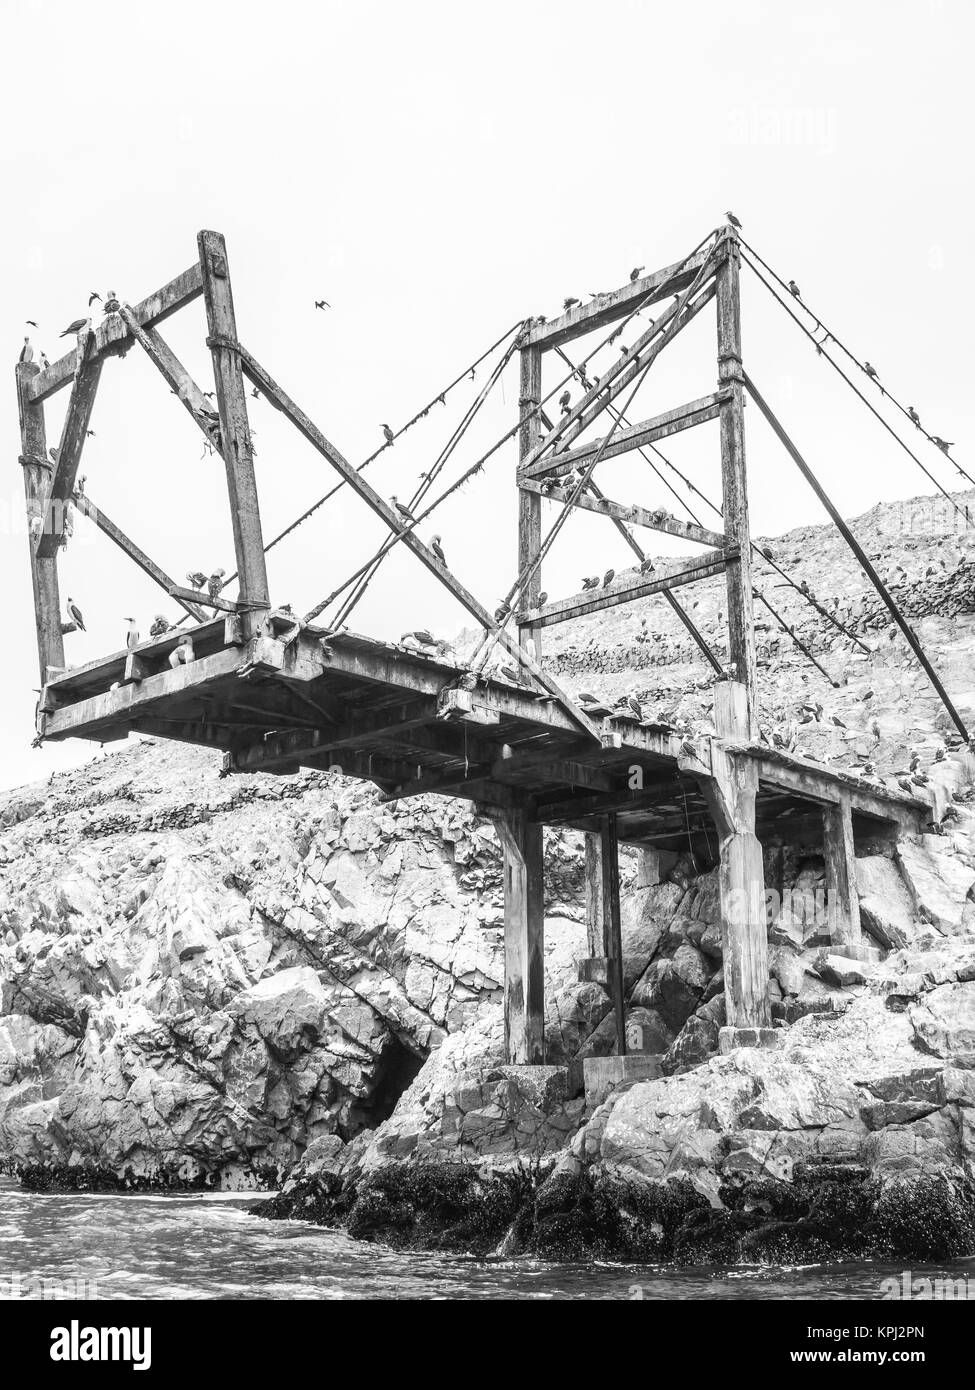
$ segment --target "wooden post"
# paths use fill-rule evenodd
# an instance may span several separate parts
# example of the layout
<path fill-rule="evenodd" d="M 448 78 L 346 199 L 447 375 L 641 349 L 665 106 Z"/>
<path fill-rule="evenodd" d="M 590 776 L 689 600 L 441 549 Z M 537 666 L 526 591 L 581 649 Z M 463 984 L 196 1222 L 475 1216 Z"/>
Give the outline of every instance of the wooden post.
<path fill-rule="evenodd" d="M 601 842 L 604 952 L 607 959 L 608 988 L 615 1017 L 618 1055 L 626 1055 L 625 1010 L 619 890 L 618 841 L 615 813 L 601 817 L 600 838 Z"/>
<path fill-rule="evenodd" d="M 585 902 L 588 954 L 590 958 L 601 957 L 606 954 L 604 941 L 603 918 L 602 855 L 599 834 L 587 831 L 584 838 L 585 848 Z"/>
<path fill-rule="evenodd" d="M 504 1001 L 505 1052 L 508 1064 L 540 1064 L 544 1063 L 543 858 L 543 831 L 541 825 L 527 819 L 521 810 L 497 812 L 495 823 L 503 846 L 504 904 L 505 930 L 504 943 L 505 980 Z"/>
<path fill-rule="evenodd" d="M 40 370 L 35 363 L 18 363 L 16 377 L 21 435 L 21 462 L 23 470 L 32 576 L 36 631 L 41 685 L 47 683 L 49 667 L 61 668 L 65 665 L 56 554 L 45 559 L 37 555 L 38 536 L 31 533 L 31 523 L 43 522 L 47 506 L 53 469 L 48 459 L 43 404 L 30 402 L 28 392 L 30 383 Z"/>
<path fill-rule="evenodd" d="M 856 886 L 855 848 L 849 792 L 843 792 L 838 803 L 828 805 L 823 808 L 825 879 L 828 930 L 831 942 L 844 945 L 859 945 L 862 941 L 859 901 Z"/>
<path fill-rule="evenodd" d="M 222 441 L 232 519 L 240 600 L 260 605 L 270 603 L 258 499 L 240 353 L 237 349 L 237 333 L 225 239 L 220 233 L 204 230 L 197 235 Z M 259 612 L 242 616 L 247 632 L 252 632 L 263 616 Z"/>
<path fill-rule="evenodd" d="M 726 243 L 727 251 L 717 270 L 717 329 L 719 389 L 729 392 L 720 407 L 720 427 L 723 527 L 728 547 L 738 552 L 726 570 L 730 659 L 736 668 L 735 677 L 747 690 L 749 736 L 757 729 L 756 690 L 756 663 L 753 610 L 751 544 L 747 494 L 744 431 L 744 393 L 742 367 L 739 284 L 740 252 L 737 240 L 730 236 Z"/>
<path fill-rule="evenodd" d="M 755 832 L 755 809 L 759 773 L 752 758 L 728 753 L 716 742 L 712 747 L 712 778 L 702 780 L 702 789 L 709 802 L 720 836 L 719 892 L 722 922 L 722 939 L 727 1025 L 738 1028 L 770 1027 L 771 1022 L 768 989 L 769 972 L 763 853 Z M 742 682 L 728 681 L 715 685 L 714 719 L 719 738 L 747 738 L 749 711 L 748 692 Z"/>
<path fill-rule="evenodd" d="M 522 423 L 519 435 L 519 461 L 524 460 L 536 446 L 541 436 L 540 414 L 537 408 L 541 399 L 541 349 L 528 346 L 520 351 L 520 393 L 519 406 Z M 541 544 L 541 495 L 519 488 L 518 545 L 518 574 L 522 573 L 526 566 L 537 557 Z M 521 608 L 535 608 L 541 588 L 541 565 L 530 577 L 520 598 Z M 539 661 L 541 654 L 540 629 L 527 626 L 518 629 L 519 644 L 527 646 L 530 640 L 534 645 L 534 659 Z"/>

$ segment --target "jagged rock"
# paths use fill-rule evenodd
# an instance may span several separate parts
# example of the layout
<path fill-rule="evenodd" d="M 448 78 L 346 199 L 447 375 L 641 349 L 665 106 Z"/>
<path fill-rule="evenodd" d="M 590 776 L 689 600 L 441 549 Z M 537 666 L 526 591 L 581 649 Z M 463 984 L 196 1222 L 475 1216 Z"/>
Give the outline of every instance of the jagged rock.
<path fill-rule="evenodd" d="M 975 987 L 969 983 L 948 983 L 931 990 L 909 1007 L 908 1013 L 916 1044 L 923 1052 L 948 1059 L 958 1055 L 975 1052 Z"/>
<path fill-rule="evenodd" d="M 917 914 L 946 935 L 960 930 L 969 894 L 975 884 L 975 869 L 943 853 L 937 836 L 924 836 L 918 841 L 903 841 L 897 847 L 897 859 Z"/>
<path fill-rule="evenodd" d="M 896 863 L 885 856 L 863 856 L 856 860 L 857 881 L 862 926 L 884 949 L 891 950 L 905 946 L 914 939 L 916 914 L 911 896 Z"/>

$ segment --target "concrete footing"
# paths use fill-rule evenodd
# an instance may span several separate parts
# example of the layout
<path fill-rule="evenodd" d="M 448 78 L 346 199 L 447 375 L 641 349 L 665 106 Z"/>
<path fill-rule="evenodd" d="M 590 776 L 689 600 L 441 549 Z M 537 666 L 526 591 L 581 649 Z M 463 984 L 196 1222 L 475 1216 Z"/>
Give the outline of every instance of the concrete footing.
<path fill-rule="evenodd" d="M 594 1106 L 601 1104 L 613 1090 L 622 1085 L 655 1079 L 661 1075 L 660 1054 L 636 1054 L 632 1055 L 585 1058 L 583 1064 L 583 1079 L 587 1105 Z"/>
<path fill-rule="evenodd" d="M 772 1048 L 779 1046 L 782 1038 L 781 1030 L 766 1027 L 744 1028 L 725 1026 L 719 1029 L 718 1046 L 719 1054 L 724 1055 L 739 1047 Z"/>

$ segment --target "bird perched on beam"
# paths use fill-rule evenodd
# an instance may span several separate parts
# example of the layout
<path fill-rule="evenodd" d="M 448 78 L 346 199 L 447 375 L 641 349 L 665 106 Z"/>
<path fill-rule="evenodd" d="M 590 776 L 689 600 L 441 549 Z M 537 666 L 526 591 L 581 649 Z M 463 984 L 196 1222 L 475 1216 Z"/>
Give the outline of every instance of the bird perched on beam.
<path fill-rule="evenodd" d="M 170 630 L 171 625 L 164 615 L 156 614 L 150 627 L 150 637 L 154 638 L 163 635 Z"/>
<path fill-rule="evenodd" d="M 217 568 L 210 576 L 207 581 L 207 590 L 211 598 L 216 598 L 223 587 L 223 582 L 226 572 L 223 568 Z"/>
<path fill-rule="evenodd" d="M 407 522 L 414 522 L 416 519 L 409 507 L 399 501 L 396 495 L 392 495 L 390 499 L 393 507 L 400 517 Z"/>
<path fill-rule="evenodd" d="M 626 697 L 626 704 L 631 713 L 633 713 L 637 720 L 642 720 L 643 713 L 641 704 L 633 694 Z"/>
<path fill-rule="evenodd" d="M 741 229 L 742 224 L 732 211 L 727 211 L 725 215 L 729 224 L 737 229 Z"/>
<path fill-rule="evenodd" d="M 645 267 L 641 266 L 632 268 L 629 277 L 631 283 L 637 280 Z"/>
<path fill-rule="evenodd" d="M 91 318 L 80 318 L 72 321 L 61 333 L 59 337 L 78 335 L 87 328 L 90 328 L 91 322 Z"/>
<path fill-rule="evenodd" d="M 494 612 L 494 618 L 495 622 L 500 623 L 504 622 L 510 611 L 510 605 L 506 602 L 498 606 Z"/>
<path fill-rule="evenodd" d="M 653 571 L 655 567 L 652 557 L 648 556 L 641 561 L 640 567 L 640 572 L 645 574 Z"/>
<path fill-rule="evenodd" d="M 19 362 L 24 363 L 28 363 L 32 362 L 34 354 L 34 350 L 32 345 L 28 336 L 24 336 L 24 344 L 19 355 Z"/>
<path fill-rule="evenodd" d="M 789 292 L 798 299 L 801 299 L 801 292 L 795 280 L 790 280 L 788 283 Z"/>
<path fill-rule="evenodd" d="M 170 654 L 168 659 L 170 667 L 175 670 L 180 665 L 192 663 L 195 657 L 192 637 L 188 634 L 180 638 L 177 645 Z"/>
<path fill-rule="evenodd" d="M 72 598 L 68 596 L 66 604 L 66 609 L 69 621 L 75 625 L 80 631 L 87 631 L 80 608 L 76 605 Z"/>
<path fill-rule="evenodd" d="M 563 414 L 568 413 L 570 406 L 571 396 L 569 391 L 565 390 L 559 398 L 559 405 Z"/>
<path fill-rule="evenodd" d="M 207 576 L 201 572 L 188 572 L 186 576 L 187 581 L 194 590 L 203 591 L 207 583 Z"/>
<path fill-rule="evenodd" d="M 921 428 L 921 420 L 913 405 L 908 407 L 908 415 L 918 428 Z"/>
<path fill-rule="evenodd" d="M 129 624 L 126 637 L 126 645 L 128 650 L 132 651 L 139 645 L 140 639 L 140 635 L 139 630 L 133 618 L 128 617 L 123 620 Z"/>
<path fill-rule="evenodd" d="M 583 576 L 582 585 L 583 590 L 590 590 L 599 587 L 599 577 L 598 576 L 584 577 Z"/>
<path fill-rule="evenodd" d="M 548 592 L 543 590 L 537 595 L 536 606 L 541 607 L 548 601 Z"/>
<path fill-rule="evenodd" d="M 609 586 L 615 576 L 615 570 L 611 568 L 605 572 L 602 583 L 602 587 L 605 588 Z"/>
<path fill-rule="evenodd" d="M 442 548 L 440 535 L 436 535 L 432 537 L 431 546 L 431 550 L 440 563 L 446 566 L 445 554 Z"/>
<path fill-rule="evenodd" d="M 382 428 L 387 445 L 393 445 L 395 437 L 390 425 L 383 423 Z"/>
<path fill-rule="evenodd" d="M 578 693 L 578 700 L 583 703 L 592 704 L 598 704 L 599 702 L 598 697 L 590 692 L 586 691 Z"/>
<path fill-rule="evenodd" d="M 566 312 L 581 302 L 578 298 L 569 296 L 563 302 L 563 308 Z"/>
<path fill-rule="evenodd" d="M 103 311 L 106 315 L 118 312 L 121 306 L 114 290 L 109 289 L 106 299 L 103 304 Z"/>
<path fill-rule="evenodd" d="M 432 646 L 437 645 L 437 640 L 429 630 L 423 629 L 409 631 L 403 634 L 400 640 L 401 645 L 412 639 L 421 645 Z"/>

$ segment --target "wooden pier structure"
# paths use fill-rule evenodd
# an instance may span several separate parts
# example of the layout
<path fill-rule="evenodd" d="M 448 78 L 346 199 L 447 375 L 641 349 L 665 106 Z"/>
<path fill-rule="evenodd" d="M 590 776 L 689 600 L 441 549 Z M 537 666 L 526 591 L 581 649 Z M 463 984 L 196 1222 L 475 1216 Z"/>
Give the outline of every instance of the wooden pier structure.
<path fill-rule="evenodd" d="M 837 943 L 855 949 L 860 935 L 854 859 L 857 840 L 919 833 L 931 818 L 928 802 L 769 748 L 758 740 L 737 242 L 728 227 L 684 260 L 547 322 L 528 321 L 520 339 L 519 590 L 512 608 L 517 636 L 475 598 L 285 393 L 238 339 L 226 246 L 219 233 L 200 232 L 197 259 L 185 273 L 134 307 L 122 302 L 64 358 L 40 372 L 32 363 L 17 366 L 17 383 L 42 693 L 38 703 L 37 738 L 113 741 L 138 732 L 222 750 L 227 774 L 336 768 L 377 785 L 391 799 L 432 792 L 469 799 L 496 823 L 504 857 L 506 1042 L 511 1063 L 543 1063 L 543 828 L 574 827 L 587 835 L 589 954 L 602 963 L 616 1015 L 618 1052 L 625 1053 L 618 845 L 718 851 L 728 1025 L 742 1032 L 770 1028 L 763 844 L 821 845 L 825 857 L 831 934 Z M 422 646 L 388 643 L 304 621 L 270 601 L 244 383 L 248 380 L 284 414 L 516 664 L 515 677 L 459 665 Z M 238 575 L 235 599 L 178 586 L 77 487 L 77 473 L 99 377 L 107 358 L 139 346 L 225 463 Z M 654 593 L 671 603 L 715 670 L 714 736 L 694 738 L 668 725 L 582 707 L 545 671 L 542 647 L 545 626 Z M 82 666 L 66 667 L 57 562 L 69 505 L 84 513 L 193 620 L 184 626 Z M 606 499 L 589 476 L 599 460 L 708 421 L 719 422 L 724 531 L 719 533 Z M 680 536 L 704 547 L 700 563 L 678 572 L 661 567 L 608 587 L 550 602 L 541 600 L 542 508 L 545 501 L 600 513 L 634 546 L 630 525 Z M 717 391 L 644 422 L 589 439 L 588 428 L 712 299 L 717 303 Z M 583 335 L 630 318 L 643 329 L 627 355 L 553 424 L 542 407 L 544 357 Z M 205 299 L 216 404 L 193 382 L 158 330 L 168 317 L 200 295 Z M 728 586 L 728 662 L 715 658 L 678 600 L 681 586 L 723 571 Z M 71 390 L 56 460 L 48 457 L 43 404 L 58 390 Z M 189 633 L 193 659 L 173 666 L 173 651 Z M 672 300 L 654 321 L 633 318 L 637 310 Z M 566 484 L 566 469 L 582 470 L 579 484 Z"/>

